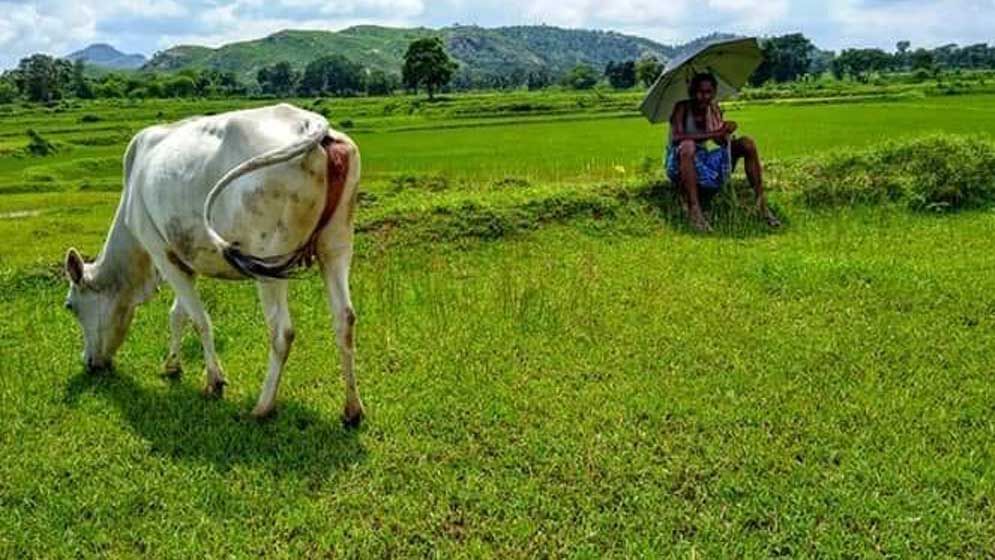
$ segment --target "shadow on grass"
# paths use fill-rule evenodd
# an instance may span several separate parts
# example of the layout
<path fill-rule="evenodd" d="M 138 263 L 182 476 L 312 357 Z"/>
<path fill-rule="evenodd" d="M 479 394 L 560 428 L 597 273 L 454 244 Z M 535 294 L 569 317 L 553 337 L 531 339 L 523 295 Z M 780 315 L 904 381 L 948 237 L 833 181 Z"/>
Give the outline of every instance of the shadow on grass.
<path fill-rule="evenodd" d="M 149 387 L 139 385 L 129 373 L 117 371 L 98 375 L 79 373 L 70 379 L 65 390 L 65 403 L 74 407 L 83 395 L 92 394 L 114 405 L 136 434 L 150 444 L 150 452 L 159 456 L 208 463 L 223 472 L 240 465 L 264 468 L 279 476 L 291 473 L 317 479 L 326 477 L 345 467 L 362 462 L 366 453 L 358 438 L 357 430 L 344 427 L 337 416 L 327 417 L 292 402 L 283 403 L 276 416 L 268 421 L 258 421 L 248 416 L 245 403 L 207 399 L 186 383 L 166 381 Z"/>
<path fill-rule="evenodd" d="M 783 224 L 778 228 L 770 228 L 755 210 L 755 200 L 752 190 L 744 180 L 736 178 L 732 180 L 729 186 L 709 199 L 702 200 L 704 210 L 709 221 L 713 228 L 713 232 L 707 235 L 738 239 L 760 238 L 778 234 L 784 231 L 790 221 L 784 211 L 772 202 L 768 204 Z M 655 180 L 641 194 L 640 198 L 659 218 L 665 221 L 676 230 L 690 234 L 701 235 L 690 227 L 682 201 L 675 186 L 667 180 Z"/>

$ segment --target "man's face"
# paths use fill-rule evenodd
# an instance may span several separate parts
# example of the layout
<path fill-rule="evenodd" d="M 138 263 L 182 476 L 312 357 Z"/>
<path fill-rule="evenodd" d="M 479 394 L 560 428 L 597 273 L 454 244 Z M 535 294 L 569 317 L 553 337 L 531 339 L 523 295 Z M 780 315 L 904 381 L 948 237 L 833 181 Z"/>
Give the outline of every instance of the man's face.
<path fill-rule="evenodd" d="M 703 80 L 698 83 L 697 87 L 694 93 L 694 99 L 699 106 L 705 106 L 711 104 L 715 95 L 715 88 L 711 81 Z"/>

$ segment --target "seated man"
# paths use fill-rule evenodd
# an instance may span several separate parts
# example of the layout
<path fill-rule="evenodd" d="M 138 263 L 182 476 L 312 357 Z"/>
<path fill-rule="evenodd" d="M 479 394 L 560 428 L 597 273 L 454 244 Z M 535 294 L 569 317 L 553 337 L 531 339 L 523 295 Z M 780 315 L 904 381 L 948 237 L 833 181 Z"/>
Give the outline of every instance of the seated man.
<path fill-rule="evenodd" d="M 715 100 L 717 81 L 711 74 L 703 73 L 694 76 L 689 87 L 689 100 L 679 102 L 674 108 L 670 121 L 670 135 L 666 158 L 666 167 L 669 178 L 680 187 L 686 200 L 689 220 L 692 227 L 699 231 L 711 231 L 710 227 L 702 212 L 699 194 L 699 187 L 717 191 L 725 182 L 738 160 L 745 157 L 748 180 L 755 192 L 757 209 L 771 227 L 777 227 L 781 224 L 768 208 L 763 189 L 762 167 L 755 143 L 748 136 L 732 140 L 731 149 L 732 161 L 730 162 L 726 145 L 737 128 L 736 122 L 723 120 L 721 112 Z M 705 144 L 710 139 L 720 146 L 709 151 Z"/>

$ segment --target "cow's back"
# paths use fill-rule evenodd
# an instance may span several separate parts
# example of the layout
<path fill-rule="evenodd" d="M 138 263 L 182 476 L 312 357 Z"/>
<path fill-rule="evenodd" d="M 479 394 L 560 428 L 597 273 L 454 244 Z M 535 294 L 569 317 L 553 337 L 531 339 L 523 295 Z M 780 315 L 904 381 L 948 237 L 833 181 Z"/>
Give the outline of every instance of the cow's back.
<path fill-rule="evenodd" d="M 202 220 L 204 203 L 211 189 L 228 171 L 248 159 L 299 141 L 316 127 L 327 127 L 327 121 L 319 115 L 284 104 L 267 107 L 192 118 L 166 125 L 153 126 L 142 131 L 135 139 L 133 164 L 127 187 L 132 196 L 132 212 L 141 211 L 167 245 L 178 264 L 202 274 L 221 277 L 238 277 L 210 241 Z M 324 203 L 325 156 L 317 145 L 315 150 L 301 158 L 256 171 L 234 181 L 219 198 L 213 213 L 212 222 L 219 233 L 258 255 L 282 254 L 295 248 L 306 239 L 317 222 Z"/>

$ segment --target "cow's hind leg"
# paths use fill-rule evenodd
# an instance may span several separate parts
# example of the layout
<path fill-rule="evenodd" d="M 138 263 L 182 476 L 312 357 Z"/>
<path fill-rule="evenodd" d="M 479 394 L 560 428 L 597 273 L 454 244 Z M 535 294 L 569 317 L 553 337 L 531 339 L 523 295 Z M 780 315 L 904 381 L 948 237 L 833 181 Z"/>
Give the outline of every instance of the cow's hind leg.
<path fill-rule="evenodd" d="M 180 376 L 182 372 L 181 360 L 180 356 L 183 331 L 187 321 L 187 315 L 178 297 L 174 301 L 169 314 L 170 334 L 170 343 L 168 353 L 163 368 L 163 375 L 167 377 L 175 378 Z"/>
<path fill-rule="evenodd" d="M 355 339 L 356 317 L 350 298 L 348 279 L 352 252 L 351 243 L 334 247 L 322 247 L 319 254 L 322 273 L 335 326 L 337 344 L 341 355 L 343 376 L 346 388 L 346 401 L 342 421 L 348 426 L 354 427 L 360 425 L 364 412 L 355 377 Z"/>
<path fill-rule="evenodd" d="M 253 417 L 262 418 L 269 416 L 275 409 L 275 402 L 281 377 L 294 337 L 287 298 L 288 282 L 284 280 L 258 282 L 259 295 L 268 329 L 270 345 L 268 372 L 257 404 L 252 412 Z"/>
<path fill-rule="evenodd" d="M 203 348 L 207 377 L 207 383 L 203 393 L 207 396 L 214 397 L 221 397 L 226 383 L 215 348 L 211 323 L 210 319 L 195 288 L 195 276 L 179 268 L 167 259 L 160 259 L 153 255 L 157 267 L 166 281 L 170 284 L 174 291 L 187 316 L 193 324 L 200 338 Z"/>

